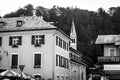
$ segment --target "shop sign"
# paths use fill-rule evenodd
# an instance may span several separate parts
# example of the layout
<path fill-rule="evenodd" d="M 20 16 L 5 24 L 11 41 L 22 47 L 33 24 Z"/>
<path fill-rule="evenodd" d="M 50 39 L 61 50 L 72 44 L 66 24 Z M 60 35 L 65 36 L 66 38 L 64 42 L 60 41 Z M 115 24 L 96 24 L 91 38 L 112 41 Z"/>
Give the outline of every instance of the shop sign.
<path fill-rule="evenodd" d="M 111 64 L 106 65 L 108 64 L 104 65 L 104 70 L 120 70 L 120 64 L 115 64 L 113 65 L 114 64 L 109 65 Z"/>

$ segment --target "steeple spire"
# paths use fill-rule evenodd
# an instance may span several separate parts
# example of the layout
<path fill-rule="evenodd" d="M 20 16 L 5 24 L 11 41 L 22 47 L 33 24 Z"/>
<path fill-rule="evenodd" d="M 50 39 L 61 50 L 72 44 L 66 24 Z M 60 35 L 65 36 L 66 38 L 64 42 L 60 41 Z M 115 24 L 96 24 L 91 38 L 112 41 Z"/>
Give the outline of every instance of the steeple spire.
<path fill-rule="evenodd" d="M 76 33 L 74 21 L 72 21 L 72 25 L 71 30 L 70 37 L 75 36 L 76 36 Z"/>
<path fill-rule="evenodd" d="M 71 28 L 70 37 L 72 40 L 70 44 L 70 46 L 76 50 L 77 48 L 77 37 L 75 27 L 74 20 L 72 20 L 72 24 Z"/>

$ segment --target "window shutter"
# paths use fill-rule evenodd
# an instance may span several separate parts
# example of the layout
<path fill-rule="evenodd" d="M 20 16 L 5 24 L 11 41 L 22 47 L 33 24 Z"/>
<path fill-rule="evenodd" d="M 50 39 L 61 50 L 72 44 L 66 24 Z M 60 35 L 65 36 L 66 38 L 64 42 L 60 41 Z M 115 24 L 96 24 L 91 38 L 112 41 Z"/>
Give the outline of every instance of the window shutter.
<path fill-rule="evenodd" d="M 56 36 L 56 45 L 58 45 L 58 36 Z"/>
<path fill-rule="evenodd" d="M 62 64 L 62 58 L 63 57 L 59 56 L 59 65 L 61 68 Z"/>
<path fill-rule="evenodd" d="M 42 44 L 45 44 L 45 39 L 44 35 L 41 36 L 42 40 Z"/>
<path fill-rule="evenodd" d="M 18 54 L 14 54 L 13 56 L 12 54 L 12 62 L 11 66 L 14 68 L 18 66 Z"/>
<path fill-rule="evenodd" d="M 10 35 L 9 40 L 9 44 L 11 47 L 12 43 L 12 37 Z"/>
<path fill-rule="evenodd" d="M 19 36 L 19 45 L 22 45 L 22 36 Z"/>
<path fill-rule="evenodd" d="M 41 54 L 35 54 L 34 61 L 35 59 L 34 64 L 34 66 L 39 67 L 41 66 Z"/>
<path fill-rule="evenodd" d="M 34 45 L 35 43 L 35 35 L 32 35 L 31 40 L 31 44 Z"/>
<path fill-rule="evenodd" d="M 2 37 L 0 37 L 0 46 L 2 46 Z"/>
<path fill-rule="evenodd" d="M 58 57 L 60 56 L 56 55 L 56 66 L 58 66 L 58 60 L 59 58 Z"/>

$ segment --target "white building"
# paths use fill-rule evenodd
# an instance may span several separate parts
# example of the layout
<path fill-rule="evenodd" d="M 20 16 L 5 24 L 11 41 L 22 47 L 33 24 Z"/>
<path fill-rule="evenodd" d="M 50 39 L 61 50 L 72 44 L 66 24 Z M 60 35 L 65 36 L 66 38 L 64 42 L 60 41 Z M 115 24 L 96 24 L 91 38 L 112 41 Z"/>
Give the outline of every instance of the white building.
<path fill-rule="evenodd" d="M 1 18 L 0 21 L 0 41 L 1 45 L 0 46 L 1 52 L 0 69 L 12 69 L 12 70 L 17 72 L 20 73 L 19 65 L 25 65 L 23 72 L 33 75 L 40 78 L 46 79 L 59 80 L 59 79 L 64 80 L 69 80 L 69 65 L 68 67 L 69 61 L 69 45 L 70 40 L 69 36 L 56 27 L 52 25 L 51 25 L 47 22 L 46 22 L 40 17 L 34 16 L 30 16 L 32 17 L 24 17 L 6 18 Z M 4 54 L 4 50 L 8 52 L 8 55 Z"/>

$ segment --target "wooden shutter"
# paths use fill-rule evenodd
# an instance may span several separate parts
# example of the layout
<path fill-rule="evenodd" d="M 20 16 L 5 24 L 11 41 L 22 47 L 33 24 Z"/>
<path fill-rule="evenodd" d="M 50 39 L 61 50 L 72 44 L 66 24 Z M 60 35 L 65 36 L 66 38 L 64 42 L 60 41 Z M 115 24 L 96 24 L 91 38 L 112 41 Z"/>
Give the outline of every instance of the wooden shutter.
<path fill-rule="evenodd" d="M 11 66 L 15 68 L 16 67 L 18 66 L 18 54 L 13 54 L 12 57 L 12 62 Z"/>
<path fill-rule="evenodd" d="M 0 46 L 2 46 L 2 37 L 0 37 Z"/>
<path fill-rule="evenodd" d="M 58 57 L 60 56 L 56 55 L 56 66 L 60 65 L 58 63 L 59 59 L 58 61 L 59 58 Z"/>
<path fill-rule="evenodd" d="M 41 54 L 35 54 L 34 59 L 34 66 L 39 67 L 41 66 Z"/>
<path fill-rule="evenodd" d="M 41 36 L 42 42 L 42 44 L 45 44 L 45 39 L 44 35 Z"/>
<path fill-rule="evenodd" d="M 12 45 L 12 41 L 13 37 L 10 36 L 9 39 L 9 45 L 11 46 Z"/>
<path fill-rule="evenodd" d="M 35 43 L 35 35 L 32 35 L 31 40 L 31 44 L 34 45 Z"/>
<path fill-rule="evenodd" d="M 61 60 L 61 56 L 59 56 L 59 65 L 61 68 L 61 62 L 62 64 Z"/>
<path fill-rule="evenodd" d="M 19 44 L 17 45 L 22 45 L 22 36 L 17 37 L 19 38 Z"/>
<path fill-rule="evenodd" d="M 58 45 L 58 36 L 56 36 L 56 45 Z"/>

